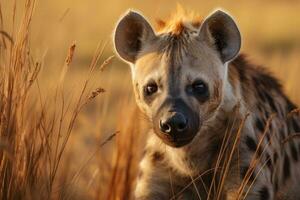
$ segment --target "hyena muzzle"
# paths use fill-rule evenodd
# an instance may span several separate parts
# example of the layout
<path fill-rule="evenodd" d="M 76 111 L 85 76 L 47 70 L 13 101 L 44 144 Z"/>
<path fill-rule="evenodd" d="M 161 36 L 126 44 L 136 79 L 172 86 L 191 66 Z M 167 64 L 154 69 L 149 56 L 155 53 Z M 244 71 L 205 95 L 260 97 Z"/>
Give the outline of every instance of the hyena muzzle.
<path fill-rule="evenodd" d="M 144 156 L 140 164 L 141 172 L 136 184 L 135 199 L 164 199 L 275 199 L 279 189 L 288 183 L 293 184 L 300 182 L 297 177 L 299 173 L 300 145 L 294 138 L 288 137 L 300 132 L 299 113 L 294 104 L 285 96 L 278 81 L 262 69 L 247 62 L 243 55 L 238 55 L 241 45 L 241 38 L 239 30 L 234 20 L 225 12 L 217 10 L 202 21 L 195 19 L 187 14 L 179 14 L 167 22 L 160 21 L 160 30 L 155 31 L 143 16 L 135 12 L 130 11 L 121 18 L 116 27 L 114 38 L 116 51 L 122 59 L 129 63 L 131 67 L 133 84 L 136 101 L 141 111 L 148 117 L 152 124 Z"/>

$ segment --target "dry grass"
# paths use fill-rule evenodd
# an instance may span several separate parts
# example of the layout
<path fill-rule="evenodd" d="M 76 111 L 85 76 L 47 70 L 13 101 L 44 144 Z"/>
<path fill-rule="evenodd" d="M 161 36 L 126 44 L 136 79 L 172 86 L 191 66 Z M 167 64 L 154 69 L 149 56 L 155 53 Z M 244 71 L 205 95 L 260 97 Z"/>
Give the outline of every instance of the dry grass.
<path fill-rule="evenodd" d="M 104 42 L 100 42 L 93 54 L 91 50 L 96 45 L 89 45 L 89 49 L 79 42 L 73 42 L 69 36 L 74 22 L 68 24 L 59 38 L 57 33 L 46 40 L 49 45 L 56 45 L 58 52 L 43 53 L 38 57 L 36 53 L 40 37 L 32 37 L 38 29 L 30 27 L 32 23 L 39 24 L 39 20 L 45 20 L 47 17 L 32 17 L 34 12 L 39 12 L 45 5 L 39 5 L 33 0 L 25 0 L 24 4 L 16 1 L 11 1 L 11 6 L 5 7 L 0 3 L 0 199 L 131 199 L 138 163 L 144 142 L 144 135 L 148 126 L 136 107 L 133 100 L 129 72 L 115 67 L 120 67 L 120 63 L 116 62 L 111 51 Z M 259 28 L 265 22 L 257 20 L 247 21 L 242 12 L 256 8 L 253 3 L 243 3 L 240 10 L 226 0 L 224 5 L 230 6 L 235 14 L 239 16 L 242 29 L 246 34 L 248 40 L 243 48 L 263 57 L 255 57 L 271 66 L 270 70 L 283 80 L 287 92 L 299 106 L 300 100 L 298 75 L 300 71 L 299 61 L 300 45 L 297 28 L 288 29 L 288 24 L 293 25 L 292 21 L 288 23 L 278 21 L 277 31 Z M 229 141 L 230 126 L 222 145 L 216 168 L 208 170 L 223 174 L 220 181 L 216 182 L 208 189 L 209 193 L 214 192 L 222 199 L 221 192 L 233 154 L 224 155 Z M 294 17 L 295 13 L 285 10 L 300 8 L 300 2 L 289 5 L 276 2 L 266 10 L 266 15 L 271 15 L 278 19 L 277 11 L 281 9 L 285 11 L 286 17 Z M 103 29 L 104 34 L 109 35 L 114 21 L 122 13 L 119 7 L 112 11 L 113 17 L 105 20 L 97 30 Z M 62 24 L 74 10 L 65 7 L 56 19 Z M 198 177 L 191 178 L 190 187 L 208 171 Z M 160 2 L 162 11 L 166 12 L 168 3 Z M 53 31 L 54 25 L 49 22 L 45 28 Z M 233 146 L 238 145 L 239 135 L 238 130 Z M 221 166 L 221 161 L 224 156 L 228 161 L 225 166 Z M 255 32 L 251 34 L 250 27 L 254 30 L 259 29 L 260 38 Z M 210 4 L 203 8 L 203 12 L 212 8 Z M 245 190 L 244 185 L 250 180 L 246 179 L 240 190 Z M 246 177 L 250 177 L 253 170 L 249 169 Z M 300 137 L 295 134 L 288 140 Z M 58 6 L 50 6 L 46 3 L 52 10 Z M 144 8 L 137 3 L 133 3 L 138 7 Z M 154 6 L 148 2 L 145 6 Z M 280 51 L 270 51 L 276 48 Z M 265 7 L 269 3 L 262 3 Z M 83 33 L 85 38 L 89 34 Z M 263 8 L 259 7 L 257 13 Z M 191 5 L 196 3 L 191 0 Z M 94 36 L 91 40 L 96 41 Z"/>
<path fill-rule="evenodd" d="M 39 78 L 39 73 L 42 66 L 41 62 L 35 62 L 31 55 L 29 44 L 29 28 L 35 6 L 35 1 L 26 1 L 24 15 L 16 33 L 10 34 L 15 35 L 14 39 L 8 32 L 1 31 L 1 63 L 0 124 L 1 135 L 0 158 L 0 199 L 45 199 L 60 198 L 64 199 L 71 198 L 74 192 L 72 190 L 85 166 L 78 167 L 75 174 L 68 174 L 69 167 L 68 158 L 64 156 L 68 145 L 71 134 L 75 128 L 76 122 L 82 111 L 89 104 L 99 95 L 106 91 L 100 87 L 93 88 L 92 83 L 93 75 L 98 71 L 103 71 L 105 67 L 110 64 L 111 56 L 99 66 L 98 62 L 103 52 L 103 45 L 98 46 L 85 77 L 74 95 L 66 96 L 65 78 L 69 71 L 75 53 L 76 45 L 71 45 L 58 79 L 46 95 L 42 95 Z M 118 142 L 122 137 L 118 137 L 115 164 L 105 163 L 98 166 L 111 165 L 113 172 L 109 174 L 111 183 L 104 189 L 113 191 L 105 194 L 98 193 L 100 200 L 106 195 L 112 199 L 116 198 L 114 194 L 130 196 L 130 193 L 122 193 L 122 190 L 130 191 L 133 178 L 132 172 L 134 169 L 133 165 L 136 155 L 132 154 L 137 145 L 131 145 L 137 140 L 131 140 L 127 142 Z M 127 125 L 124 132 L 137 132 L 137 126 Z M 119 157 L 128 155 L 131 159 L 121 164 Z M 125 188 L 115 188 L 116 183 L 124 182 Z M 102 143 L 98 148 L 103 146 L 117 134 L 115 133 L 108 138 L 106 142 Z M 126 175 L 119 170 L 127 169 Z"/>

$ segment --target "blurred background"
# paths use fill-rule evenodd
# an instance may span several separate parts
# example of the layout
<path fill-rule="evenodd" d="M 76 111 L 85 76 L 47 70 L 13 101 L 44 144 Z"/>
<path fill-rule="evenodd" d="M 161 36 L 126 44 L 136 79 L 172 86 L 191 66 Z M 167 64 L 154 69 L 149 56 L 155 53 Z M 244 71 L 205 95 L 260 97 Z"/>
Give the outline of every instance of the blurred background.
<path fill-rule="evenodd" d="M 98 44 L 105 44 L 104 55 L 103 53 L 102 60 L 113 54 L 112 39 L 113 30 L 115 25 L 118 20 L 127 10 L 131 9 L 139 11 L 152 22 L 152 24 L 155 28 L 155 20 L 161 18 L 167 18 L 170 14 L 176 10 L 176 4 L 178 3 L 188 10 L 195 11 L 204 17 L 217 8 L 222 8 L 228 11 L 236 20 L 240 28 L 243 37 L 242 52 L 247 53 L 252 61 L 270 68 L 283 82 L 292 98 L 296 101 L 297 95 L 297 89 L 293 84 L 299 71 L 299 62 L 300 40 L 300 1 L 294 0 L 285 0 L 287 1 L 273 0 L 260 1 L 258 0 L 248 1 L 244 0 L 235 2 L 227 0 L 211 1 L 192 0 L 176 1 L 167 0 L 147 1 L 111 0 L 108 2 L 100 0 L 87 0 L 83 1 L 63 0 L 53 0 L 49 1 L 38 1 L 36 6 L 31 28 L 31 37 L 32 52 L 35 57 L 44 57 L 45 69 L 55 73 L 55 71 L 62 63 L 69 47 L 74 41 L 77 44 L 76 53 L 72 69 L 74 73 L 78 72 L 89 64 Z M 112 74 L 120 72 L 123 78 L 127 78 L 129 74 L 128 67 L 115 58 L 113 65 L 109 67 Z M 125 83 L 120 83 L 114 90 L 124 86 L 129 89 L 131 85 L 128 78 Z M 106 75 L 101 78 L 116 79 L 113 82 L 120 80 L 112 75 Z M 119 92 L 129 93 L 128 91 L 120 90 Z M 45 78 L 53 79 L 53 77 L 49 76 Z M 3 10 L 9 12 L 10 9 Z M 23 5 L 18 2 L 18 5 Z"/>
<path fill-rule="evenodd" d="M 250 61 L 264 66 L 282 81 L 287 94 L 299 105 L 300 101 L 299 79 L 300 67 L 300 0 L 255 0 L 247 1 L 213 0 L 209 1 L 195 0 L 174 1 L 170 0 L 111 0 L 107 1 L 101 0 L 41 0 L 36 2 L 30 28 L 30 53 L 34 59 L 42 62 L 42 69 L 38 78 L 41 93 L 44 98 L 51 96 L 53 87 L 58 81 L 71 45 L 76 44 L 73 60 L 64 81 L 64 91 L 67 98 L 71 99 L 78 91 L 98 47 L 104 48 L 97 66 L 114 54 L 112 42 L 112 36 L 114 28 L 119 18 L 129 9 L 140 11 L 155 26 L 155 20 L 168 18 L 176 9 L 176 3 L 205 17 L 216 8 L 222 8 L 232 14 L 239 26 L 242 36 L 242 52 L 247 54 Z M 96 98 L 84 108 L 78 117 L 69 139 L 60 170 L 62 174 L 58 179 L 66 185 L 70 184 L 68 198 L 89 199 L 125 199 L 130 197 L 136 171 L 136 165 L 142 150 L 147 124 L 136 108 L 133 96 L 129 67 L 116 57 L 102 70 L 98 69 L 94 71 L 90 87 L 99 87 L 104 88 L 105 92 Z M 8 32 L 13 32 L 13 21 L 19 25 L 24 8 L 24 1 L 0 0 L 2 5 L 3 27 Z M 116 131 L 118 135 L 99 149 L 99 144 Z M 129 151 L 131 156 L 126 155 Z"/>

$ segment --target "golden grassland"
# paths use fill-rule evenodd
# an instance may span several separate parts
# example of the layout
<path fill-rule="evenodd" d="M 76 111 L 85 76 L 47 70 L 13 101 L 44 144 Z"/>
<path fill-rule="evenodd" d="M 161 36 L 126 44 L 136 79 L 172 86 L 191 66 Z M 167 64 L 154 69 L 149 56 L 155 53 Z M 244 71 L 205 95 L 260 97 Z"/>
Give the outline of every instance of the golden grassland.
<path fill-rule="evenodd" d="M 76 1 L 69 0 L 57 1 L 11 0 L 13 1 L 0 1 L 0 156 L 0 199 L 128 199 L 132 196 L 138 161 L 141 155 L 147 129 L 147 122 L 137 110 L 132 93 L 129 68 L 115 57 L 112 46 L 111 37 L 114 26 L 121 14 L 129 8 L 134 8 L 142 12 L 154 23 L 156 18 L 165 18 L 177 7 L 173 1 L 153 1 L 113 0 L 108 2 L 100 0 Z M 265 66 L 281 80 L 287 93 L 293 101 L 300 105 L 299 77 L 300 71 L 300 1 L 261 1 L 257 0 L 233 2 L 228 0 L 224 1 L 208 1 L 188 0 L 178 2 L 204 16 L 217 7 L 223 7 L 235 16 L 240 27 L 243 37 L 242 51 L 249 53 L 249 59 Z"/>

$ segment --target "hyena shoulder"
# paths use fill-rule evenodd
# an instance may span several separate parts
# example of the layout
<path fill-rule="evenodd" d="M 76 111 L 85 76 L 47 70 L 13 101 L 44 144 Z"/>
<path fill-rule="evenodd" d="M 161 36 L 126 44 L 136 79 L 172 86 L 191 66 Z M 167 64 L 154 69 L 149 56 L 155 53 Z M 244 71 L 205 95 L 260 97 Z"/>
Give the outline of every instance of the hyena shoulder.
<path fill-rule="evenodd" d="M 240 88 L 244 105 L 248 108 L 250 115 L 248 125 L 250 127 L 241 137 L 242 152 L 241 177 L 244 178 L 247 174 L 251 182 L 256 181 L 256 185 L 261 185 L 261 189 L 257 192 L 265 199 L 273 197 L 272 193 L 276 194 L 283 187 L 286 182 L 291 182 L 295 184 L 299 184 L 299 173 L 300 145 L 299 141 L 294 136 L 300 132 L 300 119 L 299 110 L 285 94 L 279 81 L 269 72 L 263 67 L 254 65 L 247 61 L 244 54 L 239 56 L 233 60 L 229 69 L 229 77 L 235 89 Z M 251 161 L 256 162 L 257 166 L 250 170 Z"/>

